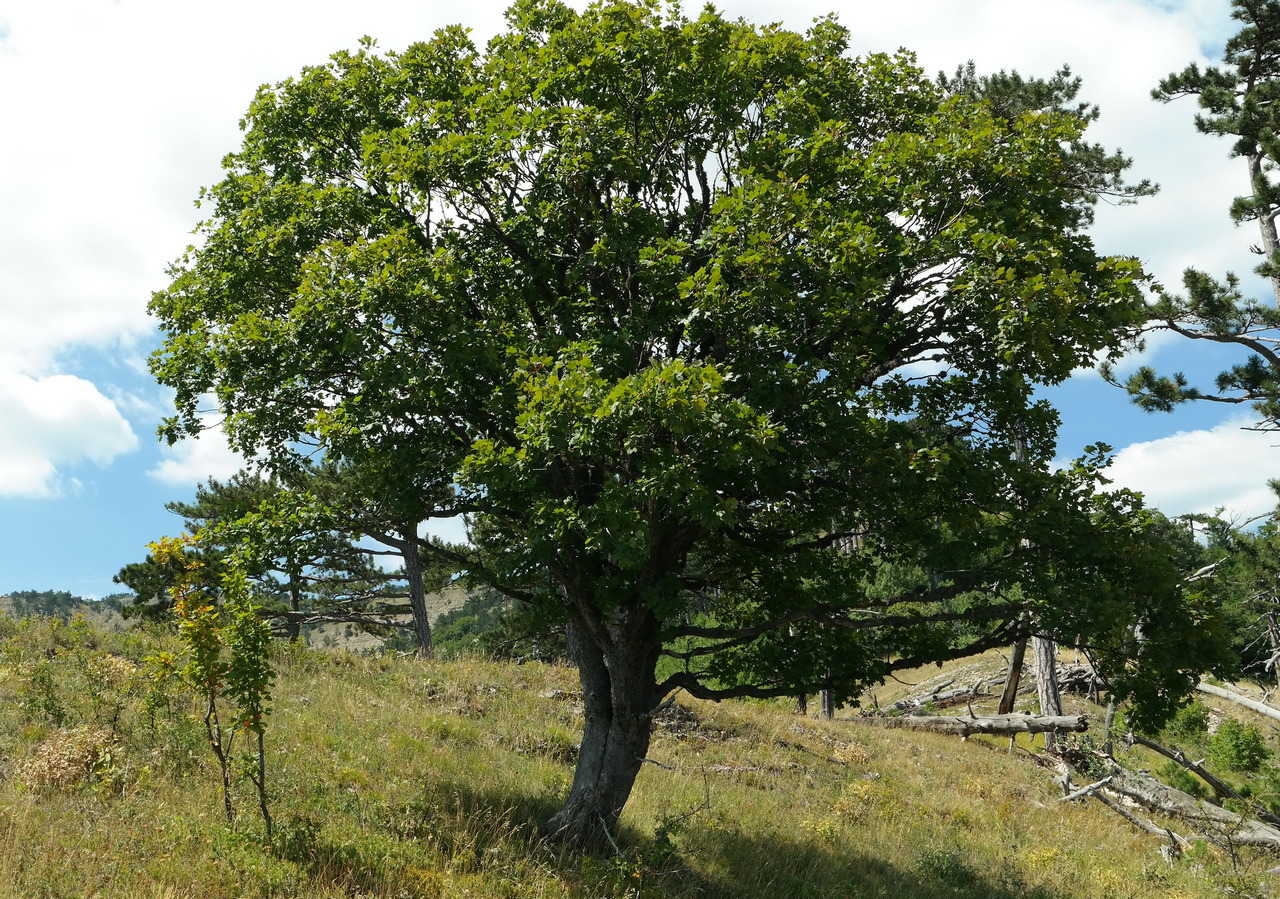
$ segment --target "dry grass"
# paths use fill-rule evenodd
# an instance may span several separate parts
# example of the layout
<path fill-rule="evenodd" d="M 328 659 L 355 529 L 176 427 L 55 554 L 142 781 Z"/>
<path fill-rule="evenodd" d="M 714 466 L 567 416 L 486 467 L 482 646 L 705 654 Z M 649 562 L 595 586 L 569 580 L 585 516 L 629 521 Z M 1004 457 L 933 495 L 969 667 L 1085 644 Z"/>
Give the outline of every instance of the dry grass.
<path fill-rule="evenodd" d="M 1221 897 L 1225 885 L 1258 896 L 1260 875 L 1233 871 L 1231 861 L 1206 848 L 1172 867 L 1160 860 L 1155 841 L 1094 804 L 1059 805 L 1049 777 L 1001 744 L 795 718 L 783 703 L 685 703 L 661 724 L 623 820 L 622 857 L 580 859 L 554 851 L 537 841 L 533 823 L 550 812 L 567 789 L 580 720 L 573 671 L 539 664 L 515 666 L 473 659 L 447 663 L 284 649 L 279 660 L 281 679 L 268 737 L 276 815 L 283 835 L 276 853 L 265 851 L 248 805 L 236 828 L 222 821 L 212 770 L 200 746 L 188 762 L 179 757 L 193 746 L 181 701 L 150 721 L 135 690 L 115 734 L 120 789 L 93 789 L 92 782 L 36 791 L 20 773 L 69 733 L 33 718 L 19 659 L 53 655 L 54 682 L 71 727 L 101 728 L 92 705 L 77 694 L 85 673 L 111 655 L 136 666 L 168 638 L 143 634 L 95 635 L 76 641 L 27 626 L 0 654 L 0 897 L 532 897 L 995 897 Z"/>

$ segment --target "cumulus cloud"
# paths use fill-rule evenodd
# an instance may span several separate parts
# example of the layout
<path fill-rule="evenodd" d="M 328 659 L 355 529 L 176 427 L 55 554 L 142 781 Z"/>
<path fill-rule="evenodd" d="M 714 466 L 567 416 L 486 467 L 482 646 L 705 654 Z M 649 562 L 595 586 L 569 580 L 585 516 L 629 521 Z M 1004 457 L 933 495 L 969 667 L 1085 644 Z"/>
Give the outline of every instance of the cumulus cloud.
<path fill-rule="evenodd" d="M 218 179 L 220 158 L 238 141 L 237 124 L 258 84 L 280 80 L 371 33 L 392 48 L 429 35 L 434 27 L 460 15 L 454 9 L 381 0 L 356 5 L 330 0 L 261 4 L 238 0 L 214 5 L 73 0 L 57 4 L 21 1 L 7 6 L 0 28 L 0 84 L 5 87 L 6 139 L 0 146 L 0 207 L 8 212 L 0 220 L 0 404 L 50 413 L 33 433 L 20 418 L 0 417 L 0 492 L 53 497 L 63 467 L 137 445 L 123 415 L 149 430 L 158 408 L 145 395 L 104 388 L 65 375 L 67 352 L 88 346 L 135 365 L 153 329 L 144 309 L 151 292 L 165 285 L 165 266 L 181 252 L 200 213 L 192 207 L 200 187 Z M 154 476 L 174 484 L 233 470 L 232 456 L 218 434 L 167 451 Z M 79 392 L 61 398 L 91 405 L 91 415 L 56 415 L 59 406 L 48 404 L 50 389 L 75 383 Z M 498 3 L 466 18 L 497 27 Z"/>
<path fill-rule="evenodd" d="M 1276 435 L 1242 430 L 1245 419 L 1233 419 L 1210 429 L 1183 431 L 1159 439 L 1131 444 L 1118 453 L 1108 474 L 1117 486 L 1143 492 L 1148 503 L 1169 515 L 1212 512 L 1221 507 L 1227 516 L 1242 519 L 1271 511 L 1276 505 L 1276 496 L 1267 486 L 1268 479 L 1280 476 L 1280 449 Z"/>
<path fill-rule="evenodd" d="M 7 37 L 0 59 L 0 84 L 5 85 L 6 140 L 0 147 L 0 206 L 12 212 L 0 224 L 0 367 L 44 366 L 70 343 L 112 347 L 117 339 L 150 333 L 145 306 L 151 292 L 165 285 L 165 266 L 181 252 L 200 213 L 192 207 L 200 187 L 218 180 L 220 159 L 239 142 L 238 123 L 259 84 L 278 81 L 372 34 L 390 49 L 429 36 L 434 28 L 460 18 L 493 31 L 500 21 L 500 3 L 481 3 L 478 9 L 379 0 L 358 4 L 327 0 L 260 3 L 238 0 L 215 4 L 180 4 L 155 0 L 108 3 L 97 0 L 69 0 L 56 4 L 20 0 L 6 9 Z"/>
<path fill-rule="evenodd" d="M 172 446 L 162 448 L 163 459 L 147 472 L 151 477 L 169 486 L 188 487 L 212 478 L 225 480 L 247 465 L 245 458 L 231 448 L 217 416 L 205 415 L 201 419 L 205 429 L 197 437 L 184 440 Z"/>
<path fill-rule="evenodd" d="M 0 181 L 0 206 L 22 212 L 0 220 L 0 368 L 46 363 L 70 343 L 102 345 L 150 332 L 144 306 L 151 291 L 164 285 L 164 266 L 180 252 L 199 213 L 191 206 L 200 186 L 217 180 L 219 158 L 238 143 L 237 123 L 258 85 L 285 77 L 370 33 L 386 48 L 399 48 L 445 24 L 463 20 L 481 41 L 499 27 L 505 0 L 484 0 L 463 8 L 382 0 L 353 4 L 332 0 L 285 0 L 268 4 L 239 0 L 203 5 L 140 0 L 124 3 L 70 0 L 55 5 L 27 0 L 7 9 L 8 36 L 0 60 L 0 83 L 21 88 L 6 91 L 6 121 L 12 138 L 0 146 L 0 169 L 14 175 Z M 1247 184 L 1238 163 L 1226 159 L 1226 145 L 1194 134 L 1189 103 L 1158 107 L 1147 94 L 1159 77 L 1194 60 L 1203 63 L 1202 43 L 1215 41 L 1226 22 L 1224 1 L 1184 0 L 1159 6 L 1137 0 L 1064 0 L 1051 4 L 1028 4 L 1021 0 L 919 0 L 890 4 L 856 4 L 831 0 L 725 0 L 727 13 L 804 29 L 814 17 L 834 11 L 851 27 L 857 52 L 912 48 L 927 70 L 950 69 L 972 57 L 983 70 L 1010 68 L 1041 75 L 1068 61 L 1086 78 L 1086 95 L 1104 109 L 1095 136 L 1134 155 L 1137 173 L 1164 183 L 1165 193 L 1132 209 L 1101 209 L 1097 234 L 1105 250 L 1140 254 L 1161 279 L 1173 285 L 1185 265 L 1248 267 L 1242 248 L 1252 237 L 1235 233 L 1224 212 L 1228 198 Z"/>
<path fill-rule="evenodd" d="M 62 467 L 90 463 L 106 466 L 118 456 L 131 451 L 139 444 L 136 435 L 113 403 L 89 381 L 71 375 L 52 375 L 38 378 L 12 373 L 0 373 L 0 480 L 0 496 L 41 498 L 76 489 L 75 478 L 59 478 Z"/>

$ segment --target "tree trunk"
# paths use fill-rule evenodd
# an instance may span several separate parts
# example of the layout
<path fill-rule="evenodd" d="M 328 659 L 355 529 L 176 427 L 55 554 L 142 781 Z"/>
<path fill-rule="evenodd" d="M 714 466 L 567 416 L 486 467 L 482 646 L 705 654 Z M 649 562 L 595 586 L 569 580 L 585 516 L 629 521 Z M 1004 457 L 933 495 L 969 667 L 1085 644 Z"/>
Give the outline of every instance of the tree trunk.
<path fill-rule="evenodd" d="M 417 531 L 415 525 L 404 526 L 402 552 L 412 614 L 417 654 L 423 658 L 432 658 L 433 648 L 430 620 L 425 601 L 425 590 L 423 582 L 420 549 L 417 542 Z"/>
<path fill-rule="evenodd" d="M 608 628 L 610 644 L 605 650 L 581 620 L 572 620 L 566 630 L 571 653 L 577 662 L 583 695 L 584 729 L 571 788 L 563 807 L 544 824 L 543 833 L 551 840 L 586 852 L 617 850 L 616 826 L 649 747 L 652 714 L 657 702 L 654 677 L 659 647 L 656 623 L 647 609 L 619 612 L 617 624 Z"/>
<path fill-rule="evenodd" d="M 831 691 L 827 689 L 820 690 L 821 716 L 825 719 L 830 720 L 834 718 L 834 705 Z"/>
<path fill-rule="evenodd" d="M 795 711 L 797 715 L 803 716 L 807 716 L 808 712 L 808 699 L 807 694 L 801 693 L 796 698 L 796 704 Z"/>
<path fill-rule="evenodd" d="M 1113 726 L 1116 710 L 1116 702 L 1113 696 L 1109 696 L 1109 699 L 1104 718 L 1103 733 L 1103 742 L 1102 747 L 1103 751 L 1106 755 L 1111 756 L 1113 747 Z"/>
<path fill-rule="evenodd" d="M 1274 264 L 1280 245 L 1275 222 L 1268 209 L 1264 208 L 1257 218 L 1265 256 L 1268 262 Z M 1247 155 L 1251 190 L 1254 196 L 1260 199 L 1266 194 L 1268 186 L 1264 166 L 1264 159 L 1261 152 L 1252 152 Z M 1280 276 L 1272 276 L 1270 280 L 1275 300 L 1280 303 Z"/>
<path fill-rule="evenodd" d="M 1056 645 L 1053 640 L 1037 636 L 1033 638 L 1033 648 L 1039 705 L 1042 716 L 1061 716 L 1062 708 L 1057 679 Z M 1054 732 L 1045 732 L 1045 749 L 1053 749 L 1056 742 Z"/>
<path fill-rule="evenodd" d="M 1204 836 L 1221 845 L 1251 845 L 1280 849 L 1280 829 L 1204 801 L 1164 784 L 1148 774 L 1117 768 L 1106 788 L 1150 809 L 1191 822 Z"/>
<path fill-rule="evenodd" d="M 1022 637 L 1015 642 L 1012 648 L 1011 659 L 1002 694 L 998 707 L 998 713 L 1004 715 L 1012 712 L 1015 703 L 1024 662 L 1027 643 L 1026 637 Z"/>

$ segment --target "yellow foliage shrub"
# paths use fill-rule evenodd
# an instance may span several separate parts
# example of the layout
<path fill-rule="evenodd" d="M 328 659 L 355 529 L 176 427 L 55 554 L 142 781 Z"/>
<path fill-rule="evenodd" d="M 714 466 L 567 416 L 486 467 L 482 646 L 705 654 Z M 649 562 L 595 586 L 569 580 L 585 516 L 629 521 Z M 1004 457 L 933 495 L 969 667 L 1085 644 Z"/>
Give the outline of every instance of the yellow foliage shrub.
<path fill-rule="evenodd" d="M 35 788 L 70 789 L 90 781 L 96 772 L 120 750 L 111 734 L 100 728 L 82 726 L 57 731 L 40 743 L 32 756 L 19 765 L 18 774 L 21 780 Z"/>
<path fill-rule="evenodd" d="M 868 765 L 872 759 L 867 747 L 861 744 L 850 742 L 836 749 L 834 757 L 850 766 L 861 767 Z"/>

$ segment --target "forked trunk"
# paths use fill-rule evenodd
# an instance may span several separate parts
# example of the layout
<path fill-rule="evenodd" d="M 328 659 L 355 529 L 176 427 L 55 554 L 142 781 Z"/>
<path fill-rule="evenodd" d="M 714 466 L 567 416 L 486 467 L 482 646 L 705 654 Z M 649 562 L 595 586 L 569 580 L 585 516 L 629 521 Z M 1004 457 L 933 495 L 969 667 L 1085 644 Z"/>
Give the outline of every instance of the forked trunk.
<path fill-rule="evenodd" d="M 614 633 L 615 641 L 606 654 L 579 624 L 571 623 L 567 630 L 570 650 L 578 664 L 584 704 L 584 730 L 572 785 L 563 807 L 543 825 L 544 833 L 550 840 L 587 852 L 617 850 L 617 824 L 649 747 L 652 713 L 655 706 L 654 675 L 658 647 L 650 628 L 621 626 Z"/>

